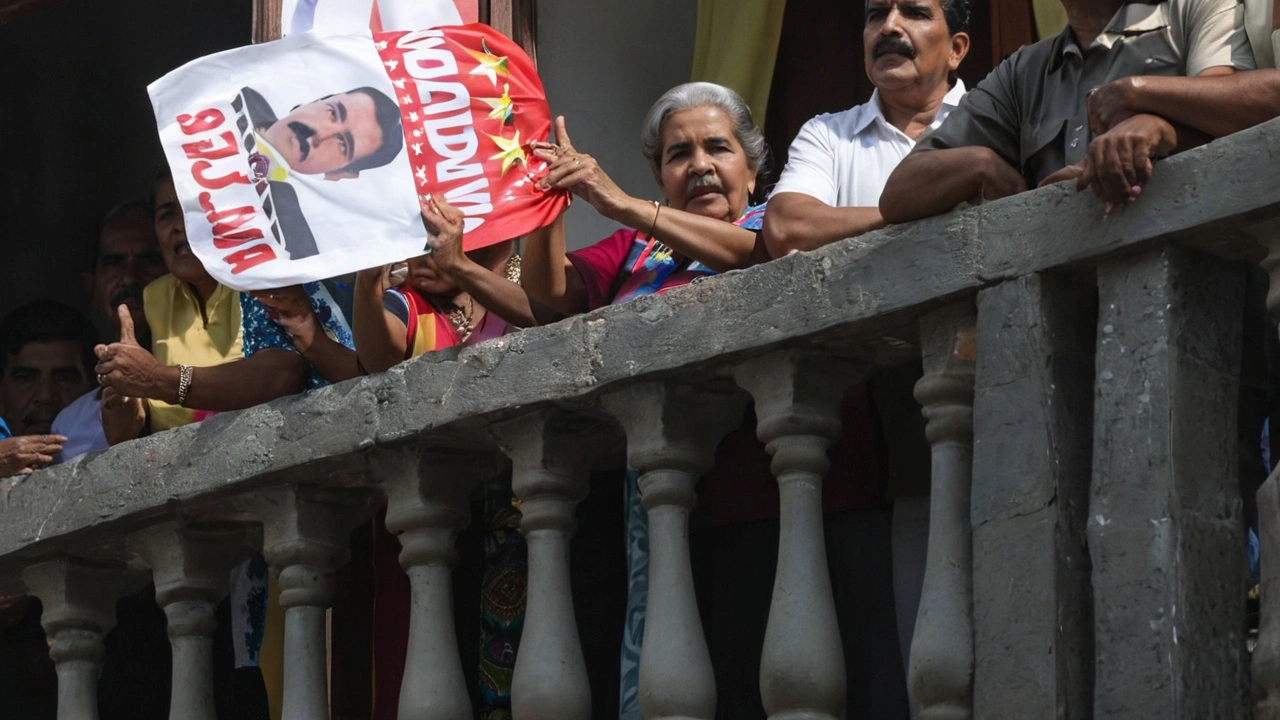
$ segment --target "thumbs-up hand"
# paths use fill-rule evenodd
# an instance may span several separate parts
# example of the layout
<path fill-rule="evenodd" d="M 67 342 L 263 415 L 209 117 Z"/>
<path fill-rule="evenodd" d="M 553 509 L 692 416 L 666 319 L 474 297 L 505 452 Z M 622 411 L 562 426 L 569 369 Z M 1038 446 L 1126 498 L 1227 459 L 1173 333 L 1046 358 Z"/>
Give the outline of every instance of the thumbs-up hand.
<path fill-rule="evenodd" d="M 118 308 L 118 316 L 120 324 L 121 332 L 120 342 L 124 344 L 133 345 L 137 346 L 134 323 L 127 304 L 121 304 Z"/>
<path fill-rule="evenodd" d="M 100 386 L 113 388 L 121 397 L 133 397 L 165 399 L 172 395 L 174 382 L 170 377 L 170 368 L 161 365 L 149 352 L 138 345 L 135 336 L 133 321 L 127 306 L 122 304 L 118 309 L 121 326 L 121 337 L 119 342 L 95 346 L 95 353 L 100 361 L 95 369 Z"/>

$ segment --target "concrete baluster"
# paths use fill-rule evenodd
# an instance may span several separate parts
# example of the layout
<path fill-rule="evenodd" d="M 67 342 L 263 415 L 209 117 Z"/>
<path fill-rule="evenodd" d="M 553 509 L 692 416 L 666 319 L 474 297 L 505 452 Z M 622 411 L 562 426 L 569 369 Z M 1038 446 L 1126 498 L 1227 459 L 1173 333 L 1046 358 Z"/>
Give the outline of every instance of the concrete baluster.
<path fill-rule="evenodd" d="M 157 602 L 166 614 L 172 652 L 172 681 L 170 716 L 171 720 L 216 720 L 213 678 L 213 644 L 216 605 L 227 594 L 230 570 L 243 559 L 257 542 L 257 533 L 236 525 L 187 525 L 181 521 L 170 521 L 133 534 L 128 541 L 131 550 L 152 572 Z"/>
<path fill-rule="evenodd" d="M 1095 651 L 1094 719 L 1144 718 L 1233 720 L 1246 717 L 1243 688 L 1247 686 L 1243 632 L 1245 621 L 1245 545 L 1238 468 L 1240 448 L 1237 432 L 1245 275 L 1243 266 L 1171 246 L 1158 252 L 1111 261 L 1099 267 L 1093 465 L 1087 532 L 1093 571 Z"/>
<path fill-rule="evenodd" d="M 715 679 L 698 611 L 693 582 L 689 543 L 689 516 L 696 499 L 694 489 L 699 477 L 713 467 L 716 447 L 723 435 L 741 424 L 746 397 L 731 387 L 700 389 L 671 383 L 649 382 L 628 387 L 603 399 L 604 406 L 621 422 L 627 433 L 628 465 L 642 474 L 638 483 L 649 523 L 649 588 L 640 667 L 639 705 L 644 718 L 714 718 L 716 705 Z"/>
<path fill-rule="evenodd" d="M 285 612 L 283 720 L 316 720 L 328 717 L 326 612 L 332 601 L 332 574 L 349 559 L 349 537 L 354 526 L 371 513 L 370 496 L 367 491 L 312 487 L 287 487 L 263 495 L 263 505 L 259 511 L 264 527 L 263 555 L 278 578 L 281 605 Z"/>
<path fill-rule="evenodd" d="M 372 473 L 381 480 L 388 496 L 387 528 L 398 536 L 402 549 L 399 560 L 409 577 L 412 592 L 408 647 L 398 709 L 399 720 L 462 720 L 472 717 L 470 698 L 461 665 L 454 622 L 452 570 L 457 561 L 456 534 L 470 522 L 469 503 L 470 493 L 477 483 L 496 474 L 498 467 L 493 456 L 441 447 L 412 447 L 378 451 L 371 457 Z"/>
<path fill-rule="evenodd" d="M 925 433 L 932 447 L 930 526 L 925 576 L 909 663 L 908 686 L 921 720 L 966 720 L 973 717 L 973 679 L 974 657 L 973 624 L 972 543 L 970 516 L 974 374 L 976 351 L 976 314 L 972 301 L 964 301 L 935 310 L 920 320 L 924 373 L 914 390 L 927 421 Z"/>
<path fill-rule="evenodd" d="M 866 367 L 847 359 L 800 351 L 782 351 L 740 364 L 734 370 L 734 378 L 755 400 L 758 436 L 773 457 L 771 468 L 779 483 L 780 517 L 778 563 L 761 661 L 761 694 L 769 718 L 840 718 L 845 711 L 845 666 L 826 555 L 823 526 L 822 483 L 829 467 L 827 450 L 841 433 L 840 412 L 845 391 L 864 376 Z"/>
<path fill-rule="evenodd" d="M 57 559 L 29 566 L 22 573 L 22 579 L 29 591 L 41 601 L 43 608 L 41 623 L 51 642 L 49 652 L 55 664 L 58 682 L 57 720 L 98 720 L 97 681 L 104 650 L 102 639 L 115 623 L 115 603 L 124 592 L 128 576 L 124 567 L 96 565 L 71 559 Z"/>
<path fill-rule="evenodd" d="M 497 425 L 492 430 L 513 464 L 513 492 L 520 501 L 522 527 L 528 546 L 528 579 L 526 616 L 512 681 L 512 713 L 514 720 L 585 720 L 591 716 L 590 690 L 573 607 L 569 571 L 569 541 L 576 527 L 575 506 L 588 493 L 589 474 L 594 457 L 594 442 L 582 420 L 553 410 L 545 410 Z"/>

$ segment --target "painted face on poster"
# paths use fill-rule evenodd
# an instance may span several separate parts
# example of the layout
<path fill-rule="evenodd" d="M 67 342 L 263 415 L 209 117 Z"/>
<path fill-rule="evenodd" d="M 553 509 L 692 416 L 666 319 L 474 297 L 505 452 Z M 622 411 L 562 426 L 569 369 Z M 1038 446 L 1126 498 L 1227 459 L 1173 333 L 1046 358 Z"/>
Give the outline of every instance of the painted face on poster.
<path fill-rule="evenodd" d="M 191 245 L 214 278 L 237 289 L 267 289 L 338 274 L 328 269 L 375 261 L 392 262 L 420 251 L 424 238 L 395 93 L 368 36 L 320 37 L 304 35 L 206 57 L 178 69 L 150 86 L 162 140 L 183 209 Z M 351 245 L 334 230 L 360 228 L 361 242 Z"/>
<path fill-rule="evenodd" d="M 214 278 L 238 290 L 268 289 L 338 276 L 422 254 L 427 235 L 419 212 L 419 198 L 437 193 L 465 215 L 464 249 L 470 250 L 524 235 L 552 221 L 568 204 L 567 192 L 538 190 L 537 181 L 547 167 L 529 152 L 531 144 L 550 135 L 550 112 L 533 64 L 517 45 L 483 24 L 330 38 L 308 33 L 205 57 L 175 70 L 149 87 L 161 136 L 192 250 Z"/>

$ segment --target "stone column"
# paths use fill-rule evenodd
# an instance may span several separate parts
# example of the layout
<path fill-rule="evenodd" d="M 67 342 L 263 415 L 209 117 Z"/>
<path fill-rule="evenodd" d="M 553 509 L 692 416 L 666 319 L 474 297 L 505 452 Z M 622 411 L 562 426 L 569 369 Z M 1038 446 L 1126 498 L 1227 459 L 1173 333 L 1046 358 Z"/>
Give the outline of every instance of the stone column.
<path fill-rule="evenodd" d="M 22 573 L 22 579 L 28 590 L 41 601 L 43 608 L 41 623 L 51 642 L 49 652 L 55 664 L 58 682 L 57 720 L 98 720 L 97 678 L 104 651 L 102 639 L 115 623 L 115 605 L 124 588 L 126 568 L 92 564 L 72 559 L 57 559 L 29 566 Z"/>
<path fill-rule="evenodd" d="M 1259 635 L 1252 656 L 1253 691 L 1257 701 L 1255 716 L 1256 720 L 1280 720 L 1280 562 L 1261 562 L 1260 592 L 1260 620 Z M 1257 493 L 1260 548 L 1265 557 L 1277 558 L 1280 551 L 1280 468 L 1276 469 Z"/>
<path fill-rule="evenodd" d="M 1280 563 L 1265 561 L 1261 562 L 1259 636 L 1251 658 L 1254 694 L 1257 699 L 1256 720 L 1280 720 Z M 1263 557 L 1280 557 L 1280 470 L 1273 455 L 1273 472 L 1257 493 L 1257 514 L 1261 553 Z M 1280 236 L 1267 243 L 1268 254 L 1261 264 L 1271 278 L 1265 303 L 1273 323 L 1280 322 Z M 1272 434 L 1280 432 L 1280 428 L 1271 427 Z"/>
<path fill-rule="evenodd" d="M 974 716 L 981 718 L 1049 718 L 1083 720 L 1092 714 L 1093 632 L 1089 558 L 1085 535 L 1091 471 L 1095 287 L 1073 285 L 1051 275 L 1029 275 L 984 291 L 978 295 L 976 382 L 973 411 L 974 447 L 972 496 L 974 644 Z"/>
<path fill-rule="evenodd" d="M 214 702 L 213 669 L 213 643 L 216 604 L 227 594 L 230 570 L 243 559 L 257 540 L 247 527 L 232 525 L 187 525 L 181 521 L 170 521 L 133 534 L 129 539 L 130 549 L 152 570 L 157 602 L 165 612 L 172 651 L 172 683 L 170 713 L 171 720 L 217 720 Z"/>
<path fill-rule="evenodd" d="M 735 366 L 733 376 L 754 397 L 758 436 L 773 457 L 771 468 L 779 483 L 780 516 L 778 562 L 761 660 L 761 694 L 769 718 L 839 719 L 845 710 L 845 666 L 826 555 L 823 526 L 822 483 L 830 464 L 826 451 L 841 433 L 840 412 L 846 389 L 865 376 L 867 367 L 856 361 L 800 351 L 781 351 Z"/>
<path fill-rule="evenodd" d="M 493 456 L 435 446 L 380 450 L 371 456 L 372 471 L 382 482 L 388 496 L 387 529 L 398 536 L 402 549 L 399 560 L 409 577 L 412 595 L 408 645 L 398 709 L 399 720 L 459 720 L 473 716 L 458 649 L 453 610 L 452 569 L 457 562 L 456 535 L 470 523 L 470 493 L 477 483 L 495 474 L 498 468 Z"/>
<path fill-rule="evenodd" d="M 924 582 L 909 663 L 908 684 L 920 720 L 966 720 L 973 716 L 973 640 L 972 541 L 970 521 L 970 494 L 972 475 L 972 432 L 976 315 L 972 301 L 961 301 L 934 311 L 920 319 L 924 374 L 914 390 L 927 421 L 925 433 L 932 447 L 930 529 Z"/>
<path fill-rule="evenodd" d="M 1244 268 L 1196 252 L 1170 248 L 1106 264 L 1098 269 L 1099 303 L 1093 477 L 1087 535 L 1093 564 L 1096 640 L 1095 719 L 1102 720 L 1138 717 L 1229 720 L 1243 717 L 1244 537 L 1238 481 L 1237 406 Z"/>
<path fill-rule="evenodd" d="M 713 468 L 716 448 L 723 435 L 741 424 L 746 397 L 729 386 L 700 388 L 668 383 L 646 381 L 603 398 L 604 405 L 626 429 L 629 467 L 641 473 L 638 484 L 648 517 L 650 537 L 649 587 L 641 654 L 639 700 L 643 718 L 715 718 L 716 703 L 715 677 L 700 619 L 694 589 L 689 542 L 689 514 L 696 500 L 694 489 L 701 475 Z"/>
<path fill-rule="evenodd" d="M 569 577 L 569 541 L 576 527 L 575 506 L 588 492 L 589 474 L 594 458 L 593 425 L 556 410 L 544 410 L 494 426 L 493 432 L 513 464 L 513 492 L 520 501 L 522 527 L 528 546 L 528 582 L 526 615 L 512 682 L 512 713 L 514 720 L 585 720 L 591 716 L 590 690 L 574 612 Z"/>
<path fill-rule="evenodd" d="M 259 511 L 264 527 L 263 555 L 278 578 L 281 605 L 285 612 L 283 720 L 314 720 L 328 717 L 326 612 L 332 601 L 332 574 L 349 559 L 349 536 L 355 525 L 368 516 L 372 508 L 368 491 L 333 488 L 291 486 L 265 493 Z"/>

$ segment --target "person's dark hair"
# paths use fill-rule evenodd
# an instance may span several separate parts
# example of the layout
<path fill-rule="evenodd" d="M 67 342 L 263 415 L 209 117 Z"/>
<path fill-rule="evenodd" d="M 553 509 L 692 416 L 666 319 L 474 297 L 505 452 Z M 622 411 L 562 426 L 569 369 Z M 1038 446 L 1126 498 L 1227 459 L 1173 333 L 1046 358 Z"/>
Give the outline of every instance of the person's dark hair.
<path fill-rule="evenodd" d="M 970 0 L 939 0 L 942 9 L 948 26 L 949 33 L 953 35 L 960 32 L 969 32 L 972 16 Z"/>
<path fill-rule="evenodd" d="M 148 202 L 148 208 L 153 218 L 156 210 L 156 192 L 159 185 L 164 181 L 172 178 L 172 170 L 167 164 L 163 164 L 158 170 L 152 183 L 151 191 Z"/>
<path fill-rule="evenodd" d="M 82 314 L 65 304 L 51 300 L 38 300 L 20 306 L 12 311 L 0 321 L 0 374 L 4 374 L 10 356 L 19 353 L 29 343 L 38 342 L 72 341 L 81 344 L 84 373 L 91 374 L 97 362 L 92 350 L 99 340 L 97 332 L 92 323 Z"/>
<path fill-rule="evenodd" d="M 949 31 L 951 35 L 961 32 L 968 32 L 972 18 L 970 0 L 939 0 L 939 4 L 943 12 Z M 864 0 L 864 18 L 869 1 Z"/>
<path fill-rule="evenodd" d="M 388 164 L 399 154 L 403 146 L 403 135 L 400 108 L 394 100 L 375 88 L 365 86 L 353 89 L 349 93 L 364 93 L 374 101 L 376 119 L 382 132 L 382 144 L 375 152 L 351 163 L 342 171 L 357 173 L 363 170 L 380 167 Z"/>
<path fill-rule="evenodd" d="M 153 213 L 150 204 L 147 200 L 135 199 L 118 204 L 107 212 L 100 224 L 92 243 L 91 261 L 90 270 L 96 270 L 100 253 L 102 234 L 119 219 L 135 213 L 145 218 L 149 228 L 152 224 Z"/>

